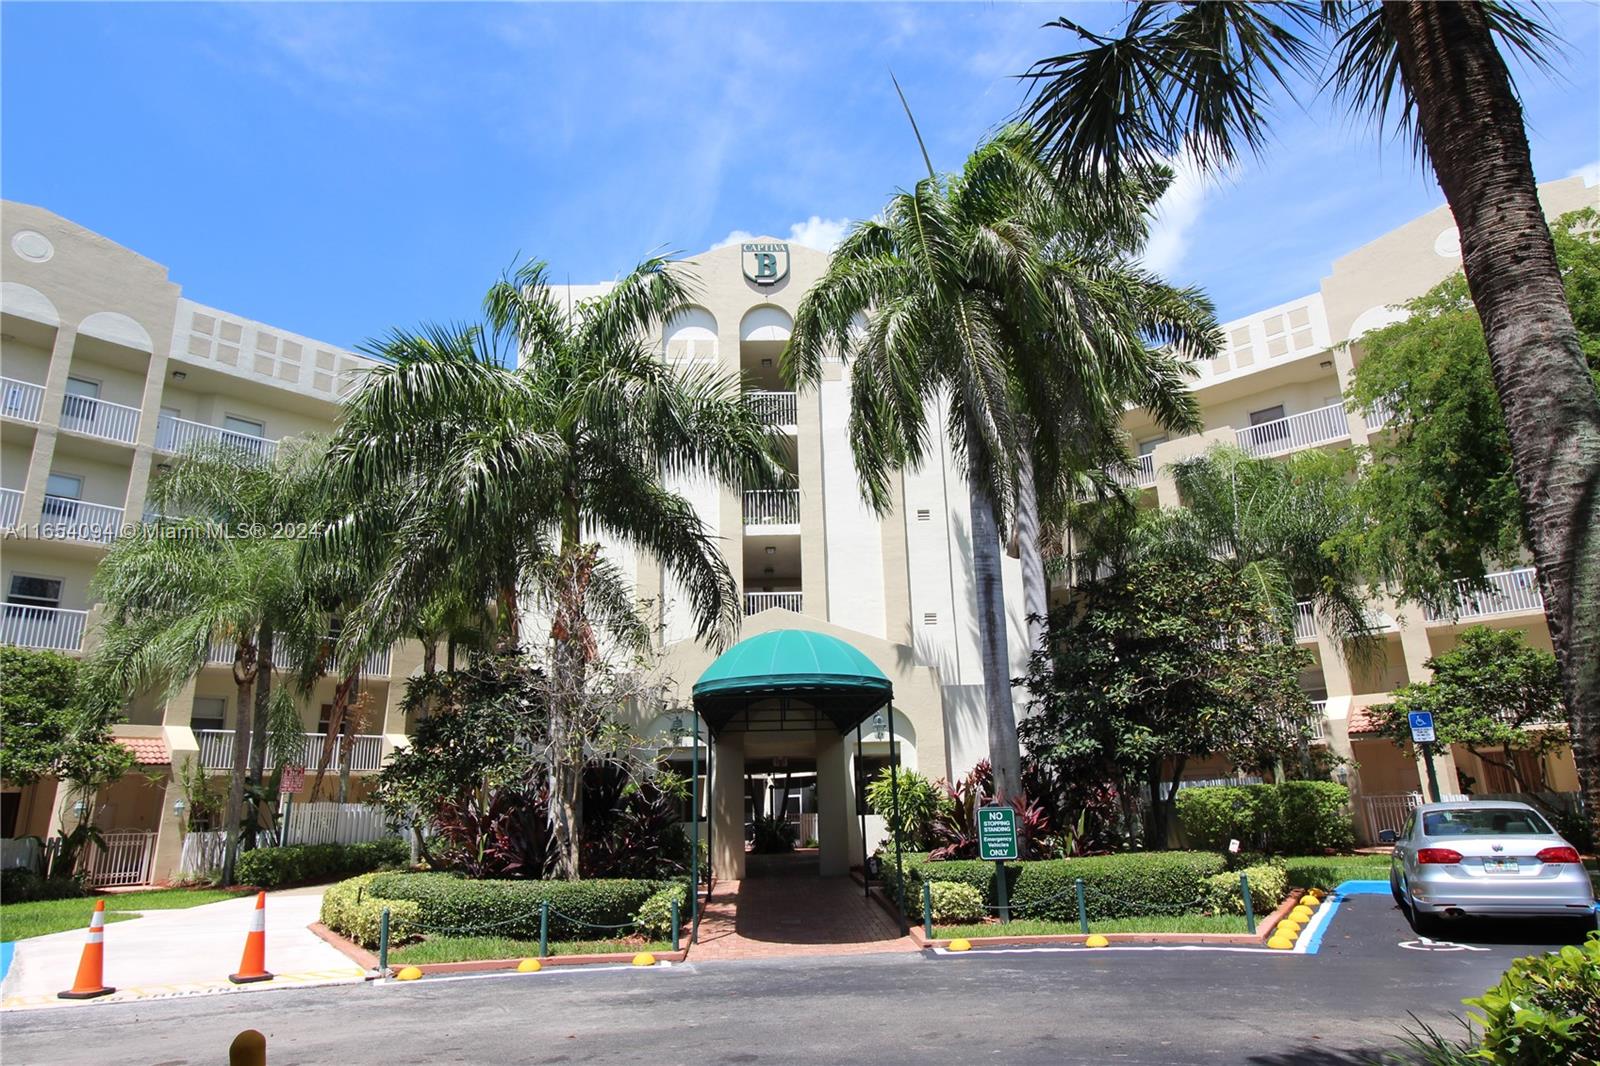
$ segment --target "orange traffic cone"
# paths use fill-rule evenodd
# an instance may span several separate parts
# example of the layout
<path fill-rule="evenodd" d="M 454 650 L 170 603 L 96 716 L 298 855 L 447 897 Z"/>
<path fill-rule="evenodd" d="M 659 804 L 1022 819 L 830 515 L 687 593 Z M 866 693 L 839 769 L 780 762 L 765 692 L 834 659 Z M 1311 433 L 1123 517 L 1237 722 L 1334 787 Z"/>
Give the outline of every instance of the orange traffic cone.
<path fill-rule="evenodd" d="M 241 962 L 240 972 L 228 976 L 231 982 L 238 984 L 271 980 L 274 976 L 265 969 L 265 892 L 258 892 L 257 898 Z"/>
<path fill-rule="evenodd" d="M 110 994 L 116 990 L 103 984 L 105 904 L 103 899 L 97 901 L 90 923 L 87 941 L 83 950 L 73 987 L 57 994 L 60 999 L 88 999 Z"/>

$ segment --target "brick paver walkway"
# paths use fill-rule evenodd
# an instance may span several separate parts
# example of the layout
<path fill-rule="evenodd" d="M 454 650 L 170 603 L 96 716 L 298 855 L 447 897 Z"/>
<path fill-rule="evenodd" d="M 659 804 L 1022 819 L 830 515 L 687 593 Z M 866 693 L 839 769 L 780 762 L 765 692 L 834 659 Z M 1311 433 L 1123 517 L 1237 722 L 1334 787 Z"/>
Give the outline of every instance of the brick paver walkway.
<path fill-rule="evenodd" d="M 719 881 L 702 917 L 699 942 L 690 950 L 691 961 L 810 955 L 850 954 L 917 950 L 911 938 L 900 936 L 894 920 L 875 902 L 866 899 L 860 886 L 849 877 L 819 877 L 814 853 L 800 852 L 790 856 L 747 856 L 747 877 L 742 881 Z"/>

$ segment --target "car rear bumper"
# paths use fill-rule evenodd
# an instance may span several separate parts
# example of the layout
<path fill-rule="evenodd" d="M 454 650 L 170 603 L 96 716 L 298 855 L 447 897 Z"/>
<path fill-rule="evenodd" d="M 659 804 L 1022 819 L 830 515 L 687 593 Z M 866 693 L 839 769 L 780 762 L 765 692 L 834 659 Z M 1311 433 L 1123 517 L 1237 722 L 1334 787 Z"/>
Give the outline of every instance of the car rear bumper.
<path fill-rule="evenodd" d="M 1443 870 L 1432 876 L 1414 879 L 1407 885 L 1412 902 L 1420 912 L 1433 914 L 1516 915 L 1536 916 L 1561 915 L 1580 917 L 1594 913 L 1595 900 L 1586 871 L 1580 869 L 1574 874 L 1564 873 L 1555 877 L 1516 877 L 1454 876 Z"/>

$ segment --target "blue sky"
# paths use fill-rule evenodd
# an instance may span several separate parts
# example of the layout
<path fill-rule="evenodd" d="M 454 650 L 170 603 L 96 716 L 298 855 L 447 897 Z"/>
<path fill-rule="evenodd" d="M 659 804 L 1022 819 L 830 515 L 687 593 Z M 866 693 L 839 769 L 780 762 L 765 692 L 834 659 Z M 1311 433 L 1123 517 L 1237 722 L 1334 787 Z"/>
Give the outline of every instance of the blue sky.
<path fill-rule="evenodd" d="M 1 11 L 0 187 L 6 197 L 43 205 L 165 264 L 189 297 L 345 346 L 417 320 L 471 317 L 488 282 L 521 255 L 548 259 L 557 278 L 600 281 L 655 250 L 701 251 L 742 230 L 823 244 L 917 178 L 923 167 L 888 78 L 891 68 L 904 84 L 940 169 L 953 168 L 1022 98 L 1012 74 L 1072 44 L 1065 32 L 1038 28 L 1059 14 L 1108 28 L 1121 16 L 1121 4 L 734 5 L 118 5 L 6 3 Z M 1431 177 L 1414 165 L 1409 151 L 1324 105 L 1285 105 L 1268 155 L 1219 180 L 1188 177 L 1173 191 L 1149 258 L 1174 280 L 1206 287 L 1227 319 L 1312 291 L 1333 258 L 1443 201 Z M 1559 78 L 1520 72 L 1539 179 L 1600 170 L 1600 8 L 1588 0 L 1550 8 L 1567 48 Z"/>

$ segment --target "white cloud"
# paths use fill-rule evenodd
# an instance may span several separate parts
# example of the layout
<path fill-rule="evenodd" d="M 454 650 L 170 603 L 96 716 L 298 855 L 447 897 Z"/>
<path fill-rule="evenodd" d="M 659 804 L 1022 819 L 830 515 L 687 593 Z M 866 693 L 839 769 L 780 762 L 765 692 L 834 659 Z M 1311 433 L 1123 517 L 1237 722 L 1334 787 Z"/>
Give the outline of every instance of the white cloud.
<path fill-rule="evenodd" d="M 1567 177 L 1581 177 L 1584 181 L 1586 187 L 1593 187 L 1600 184 L 1600 160 L 1596 160 L 1580 167 L 1571 172 Z"/>
<path fill-rule="evenodd" d="M 848 219 L 825 219 L 817 215 L 813 215 L 804 221 L 792 224 L 789 229 L 788 240 L 792 243 L 828 252 L 838 245 L 848 230 L 850 224 Z M 754 239 L 756 235 L 748 231 L 735 229 L 713 247 L 721 247 Z"/>
<path fill-rule="evenodd" d="M 1188 234 L 1198 220 L 1207 192 L 1205 175 L 1189 155 L 1185 154 L 1171 162 L 1176 177 L 1158 203 L 1149 239 L 1141 257 L 1144 267 L 1159 275 L 1166 275 L 1181 265 L 1188 250 Z"/>

